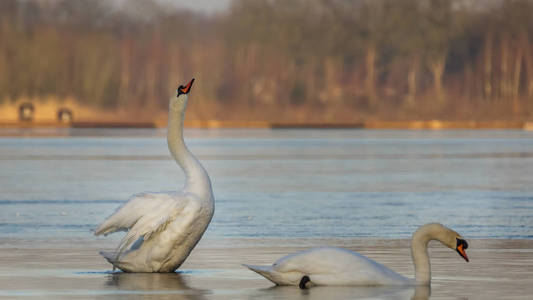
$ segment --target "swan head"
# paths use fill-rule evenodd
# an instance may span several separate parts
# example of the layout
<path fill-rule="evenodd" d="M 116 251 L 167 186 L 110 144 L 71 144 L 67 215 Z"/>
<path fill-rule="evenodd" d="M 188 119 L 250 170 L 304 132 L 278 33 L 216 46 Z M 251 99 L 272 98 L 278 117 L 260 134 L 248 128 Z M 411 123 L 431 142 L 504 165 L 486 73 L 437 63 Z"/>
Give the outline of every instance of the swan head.
<path fill-rule="evenodd" d="M 468 248 L 468 244 L 467 242 L 460 234 L 453 230 L 443 225 L 441 225 L 443 228 L 443 232 L 445 233 L 446 237 L 442 242 L 447 246 L 452 249 L 456 250 L 456 251 L 465 261 L 469 262 L 469 259 L 466 253 L 466 249 Z"/>
<path fill-rule="evenodd" d="M 460 234 L 453 230 L 441 224 L 437 223 L 432 223 L 421 226 L 413 235 L 413 240 L 418 240 L 423 241 L 426 243 L 433 239 L 439 241 L 449 248 L 454 250 L 464 259 L 465 259 L 468 263 L 469 259 L 466 253 L 466 249 L 468 248 L 468 243 Z"/>
<path fill-rule="evenodd" d="M 176 110 L 180 110 L 181 111 L 185 109 L 187 102 L 189 93 L 195 80 L 194 77 L 188 84 L 179 86 L 176 91 L 176 97 L 171 99 L 170 103 L 170 107 Z"/>
<path fill-rule="evenodd" d="M 466 240 L 460 238 L 456 238 L 456 248 L 455 248 L 459 255 L 464 258 L 468 263 L 469 261 L 469 259 L 467 255 L 465 250 L 468 248 L 468 244 L 466 241 Z"/>

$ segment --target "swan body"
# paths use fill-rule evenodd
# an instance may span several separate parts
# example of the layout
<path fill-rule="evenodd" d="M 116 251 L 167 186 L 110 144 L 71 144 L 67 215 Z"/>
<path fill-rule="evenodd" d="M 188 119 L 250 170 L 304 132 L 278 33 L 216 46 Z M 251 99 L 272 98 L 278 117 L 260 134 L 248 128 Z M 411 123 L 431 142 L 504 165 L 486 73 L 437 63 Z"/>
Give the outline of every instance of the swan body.
<path fill-rule="evenodd" d="M 202 236 L 211 221 L 214 211 L 214 199 L 208 174 L 199 162 L 188 150 L 183 140 L 183 125 L 184 113 L 193 79 L 187 86 L 178 88 L 176 97 L 170 100 L 167 141 L 170 152 L 180 167 L 185 171 L 186 181 L 184 188 L 180 192 L 164 193 L 142 193 L 133 196 L 113 214 L 104 221 L 95 231 L 95 235 L 105 235 L 119 231 L 128 231 L 115 252 L 100 252 L 114 267 L 126 272 L 173 272 L 183 263 Z"/>
<path fill-rule="evenodd" d="M 386 286 L 429 285 L 431 276 L 427 247 L 429 240 L 438 240 L 450 248 L 455 249 L 468 261 L 465 250 L 468 246 L 466 242 L 458 233 L 440 224 L 432 223 L 421 227 L 413 234 L 412 243 L 412 255 L 415 266 L 415 281 L 401 275 L 381 264 L 356 252 L 347 249 L 332 247 L 313 248 L 283 257 L 270 266 L 264 266 L 244 265 L 278 285 L 299 285 L 301 289 L 314 285 L 336 285 L 369 286 L 388 285 Z"/>
<path fill-rule="evenodd" d="M 356 252 L 347 249 L 332 247 L 319 247 L 310 249 L 283 257 L 277 261 L 271 266 L 262 266 L 244 265 L 278 285 L 299 285 L 304 276 L 308 276 L 312 283 L 316 285 L 360 285 L 364 286 L 385 285 L 407 285 L 410 281 L 406 278 L 384 266 Z"/>

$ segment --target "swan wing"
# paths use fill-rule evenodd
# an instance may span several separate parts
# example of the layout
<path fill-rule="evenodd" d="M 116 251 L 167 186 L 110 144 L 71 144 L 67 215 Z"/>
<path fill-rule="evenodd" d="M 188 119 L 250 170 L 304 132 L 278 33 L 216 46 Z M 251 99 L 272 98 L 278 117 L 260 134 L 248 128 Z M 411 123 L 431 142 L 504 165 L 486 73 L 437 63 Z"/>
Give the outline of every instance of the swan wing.
<path fill-rule="evenodd" d="M 180 218 L 184 209 L 190 202 L 188 197 L 173 198 L 172 201 L 162 201 L 159 206 L 154 207 L 150 210 L 145 212 L 129 230 L 126 235 L 121 241 L 116 252 L 116 257 L 119 257 L 125 250 L 129 249 L 132 244 L 138 240 L 147 241 L 156 234 L 165 230 L 169 224 Z"/>
<path fill-rule="evenodd" d="M 353 251 L 347 249 L 332 247 L 324 247 L 322 248 L 314 248 L 290 255 L 284 257 L 274 263 L 273 268 L 275 271 L 283 273 L 295 272 L 310 275 L 313 282 L 326 285 L 335 284 L 368 285 L 397 284 L 402 284 L 406 282 L 406 278 L 383 265 L 365 256 Z"/>
<path fill-rule="evenodd" d="M 127 233 L 125 237 L 121 241 L 119 245 L 116 253 L 117 257 L 119 256 L 126 250 L 135 242 L 140 239 L 147 241 L 154 234 L 165 230 L 166 226 L 174 220 L 177 214 L 169 213 L 165 210 L 160 210 L 159 213 L 150 212 L 139 219 L 139 221 L 135 223 Z"/>
<path fill-rule="evenodd" d="M 133 196 L 125 203 L 121 206 L 101 224 L 100 224 L 93 234 L 98 235 L 105 235 L 119 231 L 127 231 L 135 225 L 141 219 L 148 216 L 153 212 L 159 212 L 161 208 L 165 208 L 170 204 L 181 198 L 179 194 L 147 193 L 141 193 Z M 157 223 L 164 224 L 165 222 L 164 217 L 160 216 L 160 220 L 156 220 Z"/>
<path fill-rule="evenodd" d="M 327 247 L 322 247 L 320 248 L 313 248 L 283 257 L 274 263 L 273 266 L 274 270 L 281 272 L 300 272 L 306 274 L 323 274 L 332 272 L 337 273 L 349 270 L 356 264 L 365 264 L 364 260 L 360 260 L 358 256 L 355 257 L 352 255 L 357 253 L 341 248 Z"/>

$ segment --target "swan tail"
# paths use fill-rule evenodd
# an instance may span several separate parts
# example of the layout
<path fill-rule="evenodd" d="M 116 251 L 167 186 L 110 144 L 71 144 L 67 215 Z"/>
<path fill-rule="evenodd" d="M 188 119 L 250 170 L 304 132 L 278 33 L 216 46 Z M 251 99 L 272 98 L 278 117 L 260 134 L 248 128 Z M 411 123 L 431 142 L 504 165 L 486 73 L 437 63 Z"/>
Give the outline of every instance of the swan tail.
<path fill-rule="evenodd" d="M 101 251 L 99 252 L 107 261 L 115 266 L 115 262 L 116 264 L 118 262 L 117 258 L 117 254 L 115 252 Z"/>
<path fill-rule="evenodd" d="M 117 270 L 115 269 L 119 269 L 124 272 L 128 272 L 128 268 L 125 268 L 124 262 L 119 261 L 119 255 L 117 255 L 117 252 L 105 251 L 101 251 L 99 252 L 113 267 L 113 271 Z"/>
<path fill-rule="evenodd" d="M 276 273 L 278 273 L 274 271 L 272 266 L 268 266 L 250 265 L 244 264 L 242 265 L 253 271 L 264 277 L 274 283 L 278 285 L 281 284 L 276 279 Z"/>

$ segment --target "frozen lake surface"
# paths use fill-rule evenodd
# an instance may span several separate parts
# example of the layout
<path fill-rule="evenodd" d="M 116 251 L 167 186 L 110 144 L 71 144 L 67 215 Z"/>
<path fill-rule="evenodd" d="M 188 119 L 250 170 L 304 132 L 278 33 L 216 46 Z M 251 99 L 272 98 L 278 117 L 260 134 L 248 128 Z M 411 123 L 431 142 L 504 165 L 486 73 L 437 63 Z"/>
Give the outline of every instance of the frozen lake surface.
<path fill-rule="evenodd" d="M 519 131 L 386 131 L 364 130 L 187 130 L 185 136 L 190 148 L 204 164 L 212 179 L 216 203 L 215 215 L 206 237 L 362 237 L 407 238 L 419 225 L 429 222 L 441 222 L 472 238 L 533 238 L 533 132 Z M 109 129 L 97 130 L 63 130 L 51 132 L 71 136 L 29 138 L 13 137 L 0 138 L 0 235 L 8 237 L 83 237 L 93 239 L 90 230 L 133 194 L 146 191 L 169 191 L 181 189 L 184 175 L 168 154 L 164 130 Z"/>
<path fill-rule="evenodd" d="M 47 129 L 13 130 L 2 129 L 0 136 L 0 298 L 97 299 L 412 299 L 484 299 L 529 299 L 533 291 L 533 178 L 533 131 L 402 131 L 350 130 L 186 130 L 185 136 L 190 148 L 204 164 L 212 179 L 216 203 L 214 218 L 203 239 L 177 274 L 135 274 L 113 273 L 109 264 L 97 254 L 99 250 L 112 250 L 122 236 L 94 237 L 90 231 L 133 194 L 145 191 L 169 191 L 181 189 L 183 175 L 168 153 L 164 130 L 138 129 Z M 470 263 L 465 263 L 455 252 L 434 243 L 431 249 L 433 282 L 431 291 L 422 289 L 323 287 L 302 291 L 296 288 L 273 288 L 270 282 L 241 267 L 240 263 L 267 264 L 286 254 L 310 247 L 328 245 L 345 247 L 362 253 L 409 277 L 413 274 L 408 238 L 418 226 L 428 222 L 441 222 L 461 233 L 469 242 Z"/>

